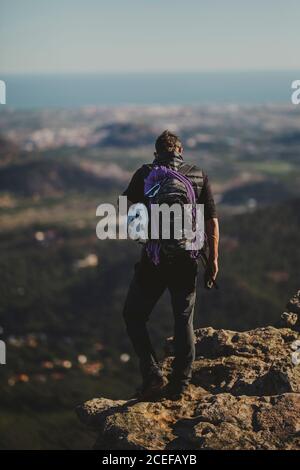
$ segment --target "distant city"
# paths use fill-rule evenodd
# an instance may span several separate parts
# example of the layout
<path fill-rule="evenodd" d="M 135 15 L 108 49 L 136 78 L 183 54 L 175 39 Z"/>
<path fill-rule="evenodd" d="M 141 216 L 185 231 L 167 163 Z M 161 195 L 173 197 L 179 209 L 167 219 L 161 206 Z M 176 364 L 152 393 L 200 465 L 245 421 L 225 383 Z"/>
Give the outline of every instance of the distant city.
<path fill-rule="evenodd" d="M 249 203 L 252 208 L 261 198 L 267 199 L 280 197 L 285 198 L 291 189 L 286 183 L 287 178 L 297 177 L 300 145 L 300 108 L 291 104 L 254 105 L 220 104 L 216 105 L 186 106 L 178 105 L 167 106 L 155 105 L 89 106 L 76 109 L 60 109 L 14 110 L 7 108 L 0 113 L 0 127 L 3 136 L 23 153 L 23 159 L 35 154 L 45 156 L 52 152 L 56 159 L 67 155 L 77 162 L 82 170 L 88 174 L 101 178 L 101 185 L 105 179 L 118 184 L 126 184 L 134 167 L 140 163 L 153 160 L 154 143 L 157 136 L 163 129 L 168 128 L 178 133 L 184 141 L 185 157 L 199 163 L 214 176 L 213 181 L 217 194 L 228 203 L 241 198 L 234 196 L 236 189 L 256 184 L 249 192 Z M 278 193 L 278 184 L 284 186 Z"/>

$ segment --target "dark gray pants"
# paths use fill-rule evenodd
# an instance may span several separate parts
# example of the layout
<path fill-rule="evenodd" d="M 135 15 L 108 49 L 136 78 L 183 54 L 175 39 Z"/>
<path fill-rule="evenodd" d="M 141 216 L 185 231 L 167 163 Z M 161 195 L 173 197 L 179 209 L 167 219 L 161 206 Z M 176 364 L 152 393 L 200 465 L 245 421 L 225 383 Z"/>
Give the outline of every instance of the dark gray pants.
<path fill-rule="evenodd" d="M 157 359 L 149 335 L 146 324 L 156 303 L 166 288 L 170 291 L 175 324 L 174 333 L 175 358 L 173 365 L 172 381 L 181 384 L 188 384 L 191 378 L 192 366 L 195 355 L 193 324 L 193 316 L 196 294 L 197 262 L 186 253 L 171 259 L 161 257 L 161 263 L 155 267 L 144 252 L 140 262 L 135 265 L 135 272 L 126 300 L 123 313 L 128 334 L 130 338 L 134 349 L 140 361 L 140 368 L 144 381 L 154 369 L 158 369 Z"/>

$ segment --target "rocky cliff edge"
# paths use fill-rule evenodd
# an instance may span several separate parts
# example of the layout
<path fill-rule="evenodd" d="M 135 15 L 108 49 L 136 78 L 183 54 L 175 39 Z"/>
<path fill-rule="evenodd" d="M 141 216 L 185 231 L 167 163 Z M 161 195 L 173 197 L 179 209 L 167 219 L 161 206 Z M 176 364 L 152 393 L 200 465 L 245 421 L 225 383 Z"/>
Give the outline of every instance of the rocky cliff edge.
<path fill-rule="evenodd" d="M 89 401 L 77 407 L 76 411 L 81 421 L 98 433 L 95 449 L 145 449 L 149 450 L 174 449 L 300 449 L 300 351 L 300 290 L 289 302 L 277 325 L 241 332 L 220 329 L 216 330 L 210 327 L 195 330 L 196 352 L 192 383 L 184 397 L 177 401 L 162 399 L 155 401 L 143 402 L 135 400 L 112 400 L 101 397 Z M 172 354 L 173 350 L 172 337 L 166 341 L 166 356 L 162 364 L 164 372 L 168 375 L 173 359 Z"/>

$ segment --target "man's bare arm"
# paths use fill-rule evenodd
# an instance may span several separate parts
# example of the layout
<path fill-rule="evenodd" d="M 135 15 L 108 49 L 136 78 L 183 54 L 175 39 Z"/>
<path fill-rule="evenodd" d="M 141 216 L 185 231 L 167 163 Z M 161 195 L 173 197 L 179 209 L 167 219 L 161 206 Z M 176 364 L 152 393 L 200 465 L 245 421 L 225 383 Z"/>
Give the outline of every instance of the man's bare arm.
<path fill-rule="evenodd" d="M 219 237 L 219 224 L 217 218 L 212 218 L 205 221 L 205 228 L 207 239 L 209 250 L 209 263 L 208 268 L 213 279 L 215 280 L 218 273 L 218 259 Z"/>

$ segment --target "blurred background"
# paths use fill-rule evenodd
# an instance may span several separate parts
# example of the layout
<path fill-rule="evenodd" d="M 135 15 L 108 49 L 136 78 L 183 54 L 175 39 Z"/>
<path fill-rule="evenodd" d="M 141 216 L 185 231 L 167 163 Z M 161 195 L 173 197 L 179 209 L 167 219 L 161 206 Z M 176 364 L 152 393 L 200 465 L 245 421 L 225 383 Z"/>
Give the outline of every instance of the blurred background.
<path fill-rule="evenodd" d="M 186 159 L 199 165 L 208 173 L 218 204 L 221 232 L 219 292 L 204 292 L 200 275 L 195 325 L 244 330 L 276 322 L 287 300 L 299 288 L 300 106 L 291 105 L 291 81 L 300 78 L 300 69 L 296 46 L 299 42 L 300 3 L 292 0 L 217 1 L 141 0 L 52 0 L 0 0 L 0 78 L 7 83 L 7 105 L 0 105 L 0 334 L 7 347 L 7 365 L 0 365 L 0 447 L 7 449 L 70 449 L 89 448 L 93 440 L 77 421 L 74 411 L 76 404 L 96 396 L 128 398 L 139 381 L 137 364 L 126 335 L 121 312 L 133 267 L 139 256 L 140 247 L 131 241 L 99 241 L 96 237 L 96 207 L 103 202 L 114 202 L 129 182 L 132 172 L 143 163 L 152 161 L 155 138 L 166 128 L 176 132 L 183 140 Z M 164 338 L 172 334 L 172 314 L 166 294 L 156 308 L 150 323 L 154 342 L 161 358 Z"/>

